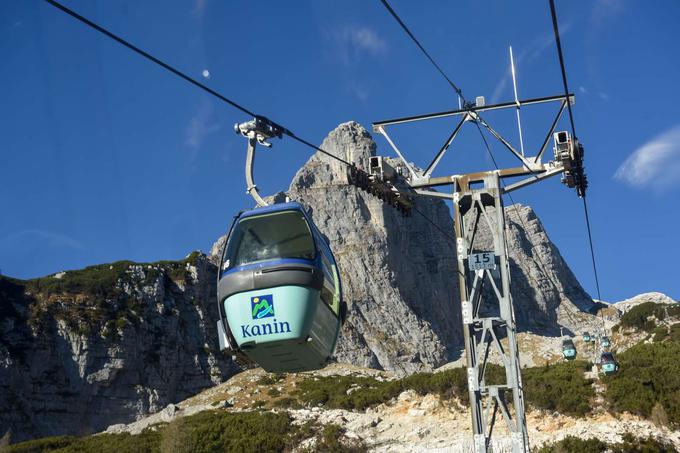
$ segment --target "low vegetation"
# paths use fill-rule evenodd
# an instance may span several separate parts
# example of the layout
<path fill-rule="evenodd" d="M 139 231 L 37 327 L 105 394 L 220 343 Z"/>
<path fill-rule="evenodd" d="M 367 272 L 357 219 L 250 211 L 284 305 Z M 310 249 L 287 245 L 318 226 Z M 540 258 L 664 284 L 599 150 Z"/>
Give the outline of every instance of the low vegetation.
<path fill-rule="evenodd" d="M 286 395 L 274 391 L 276 399 L 272 403 L 273 407 L 295 408 L 320 406 L 331 409 L 362 410 L 388 402 L 404 391 L 411 390 L 420 395 L 434 394 L 446 399 L 455 398 L 464 403 L 468 403 L 467 375 L 465 368 L 456 368 L 436 373 L 419 373 L 396 380 L 380 380 L 373 377 L 359 376 L 341 376 L 309 377 L 297 383 L 294 391 Z M 522 370 L 526 401 L 534 408 L 560 412 L 571 415 L 583 415 L 590 410 L 590 401 L 594 396 L 592 381 L 585 379 L 583 374 L 589 366 L 586 362 L 578 361 Z M 500 384 L 504 382 L 504 372 L 502 367 L 490 364 L 487 368 L 486 379 L 487 384 Z M 269 385 L 277 382 L 275 378 L 264 376 L 258 383 L 262 385 Z"/>
<path fill-rule="evenodd" d="M 658 322 L 673 317 L 680 317 L 680 304 L 662 304 L 651 302 L 646 302 L 635 306 L 628 311 L 622 316 L 618 325 L 621 328 L 632 328 L 650 333 L 652 333 L 657 326 Z"/>
<path fill-rule="evenodd" d="M 605 396 L 613 411 L 626 411 L 662 422 L 666 420 L 672 425 L 676 427 L 680 426 L 680 342 L 674 341 L 666 341 L 651 343 L 641 343 L 629 349 L 618 356 L 621 370 L 615 375 L 602 378 L 607 387 Z"/>
<path fill-rule="evenodd" d="M 654 331 L 653 341 L 656 342 L 670 341 L 680 343 L 680 323 L 676 323 L 669 326 L 663 325 L 656 327 Z"/>
<path fill-rule="evenodd" d="M 596 438 L 583 439 L 578 437 L 568 436 L 557 442 L 547 445 L 545 445 L 536 451 L 536 453 L 604 453 L 608 447 L 606 443 Z"/>
<path fill-rule="evenodd" d="M 372 377 L 358 376 L 334 376 L 309 378 L 299 383 L 287 401 L 290 404 L 305 406 L 323 406 L 329 408 L 334 408 L 352 410 L 363 410 L 389 401 L 404 391 L 413 390 L 422 395 L 430 393 L 448 397 L 456 397 L 463 399 L 467 393 L 467 379 L 465 369 L 459 368 L 436 373 L 419 373 L 398 380 L 382 381 Z"/>
<path fill-rule="evenodd" d="M 544 446 L 536 451 L 538 453 L 603 453 L 607 452 L 614 453 L 672 453 L 677 452 L 673 445 L 661 441 L 651 437 L 647 438 L 638 438 L 628 432 L 622 436 L 622 442 L 608 444 L 599 439 L 592 438 L 584 439 L 572 436 L 568 436 L 558 442 Z"/>
<path fill-rule="evenodd" d="M 48 452 L 71 453 L 90 451 L 105 453 L 137 452 L 142 453 L 181 453 L 185 452 L 200 453 L 223 451 L 254 451 L 283 452 L 299 446 L 304 442 L 308 446 L 307 451 L 336 452 L 361 452 L 367 450 L 360 442 L 346 438 L 341 427 L 334 425 L 322 426 L 312 422 L 304 424 L 294 424 L 290 416 L 286 413 L 248 412 L 232 413 L 221 411 L 206 411 L 192 416 L 178 419 L 169 424 L 157 425 L 147 429 L 142 434 L 134 436 L 127 434 L 106 434 L 84 437 L 65 436 L 40 439 L 21 443 L 7 447 L 7 453 L 29 453 Z"/>
<path fill-rule="evenodd" d="M 592 380 L 585 379 L 584 372 L 588 370 L 591 365 L 584 361 L 574 361 L 545 366 L 524 369 L 522 373 L 526 400 L 529 405 L 535 408 L 559 412 L 567 415 L 582 416 L 589 412 L 591 407 L 590 403 L 595 395 L 592 385 Z"/>
<path fill-rule="evenodd" d="M 147 430 L 142 433 L 134 436 L 129 434 L 106 434 L 85 437 L 63 436 L 45 438 L 19 443 L 4 448 L 3 453 L 39 453 L 48 452 L 71 453 L 91 452 L 106 453 L 140 452 L 158 452 L 161 438 L 159 431 Z"/>

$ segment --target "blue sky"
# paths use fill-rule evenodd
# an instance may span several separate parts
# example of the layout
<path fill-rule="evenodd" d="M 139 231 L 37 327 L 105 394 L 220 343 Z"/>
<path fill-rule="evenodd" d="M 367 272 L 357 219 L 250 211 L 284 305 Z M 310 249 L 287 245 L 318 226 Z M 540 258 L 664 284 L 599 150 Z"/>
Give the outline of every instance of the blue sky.
<path fill-rule="evenodd" d="M 0 2 L 0 81 L 1 193 L 4 206 L 0 218 L 0 268 L 5 275 L 27 278 L 119 259 L 146 261 L 181 258 L 194 249 L 208 250 L 215 238 L 224 233 L 234 212 L 254 204 L 244 192 L 243 166 L 246 142 L 232 131 L 232 124 L 249 118 L 38 0 Z M 244 105 L 283 124 L 316 144 L 339 123 L 354 119 L 369 128 L 372 120 L 456 108 L 456 96 L 377 1 L 224 2 L 212 0 L 141 2 L 125 0 L 64 0 L 65 4 Z M 631 0 L 561 1 L 557 2 L 570 86 L 577 96 L 574 108 L 578 135 L 586 147 L 586 164 L 590 182 L 589 202 L 603 299 L 615 301 L 648 291 L 660 291 L 680 299 L 677 271 L 680 180 L 679 43 L 680 2 L 671 0 L 655 2 L 653 8 Z M 559 94 L 562 90 L 547 1 L 421 2 L 393 0 L 393 6 L 469 99 L 483 94 L 489 102 L 512 100 L 508 45 L 513 45 L 521 98 Z M 516 193 L 515 201 L 533 205 L 553 240 L 586 289 L 595 296 L 581 201 L 556 179 Z M 265 193 L 286 189 L 291 178 L 310 152 L 288 138 L 259 153 L 256 181 Z M 450 119 L 393 129 L 395 138 L 410 160 L 425 165 L 456 123 Z M 492 168 L 476 130 L 468 127 L 439 168 L 441 175 Z M 552 119 L 555 105 L 523 110 L 525 147 L 536 149 Z M 514 112 L 490 114 L 485 118 L 517 144 Z M 501 165 L 511 164 L 496 141 L 491 143 Z M 376 137 L 381 152 L 391 154 L 383 138 Z"/>

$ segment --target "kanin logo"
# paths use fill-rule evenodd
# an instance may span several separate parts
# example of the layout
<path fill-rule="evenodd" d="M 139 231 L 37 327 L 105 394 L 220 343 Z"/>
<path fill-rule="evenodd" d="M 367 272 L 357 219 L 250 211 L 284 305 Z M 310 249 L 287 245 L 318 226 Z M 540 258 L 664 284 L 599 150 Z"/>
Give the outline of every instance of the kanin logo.
<path fill-rule="evenodd" d="M 289 333 L 291 332 L 290 324 L 287 321 L 281 322 L 274 318 L 271 322 L 259 323 L 255 325 L 246 324 L 241 326 L 243 338 L 265 335 Z M 251 297 L 251 312 L 253 320 L 259 320 L 275 316 L 273 300 L 273 294 Z"/>
<path fill-rule="evenodd" d="M 273 300 L 273 295 L 269 294 L 270 295 L 263 295 L 251 297 L 251 310 L 253 319 L 262 319 L 267 317 L 271 317 L 275 316 Z"/>

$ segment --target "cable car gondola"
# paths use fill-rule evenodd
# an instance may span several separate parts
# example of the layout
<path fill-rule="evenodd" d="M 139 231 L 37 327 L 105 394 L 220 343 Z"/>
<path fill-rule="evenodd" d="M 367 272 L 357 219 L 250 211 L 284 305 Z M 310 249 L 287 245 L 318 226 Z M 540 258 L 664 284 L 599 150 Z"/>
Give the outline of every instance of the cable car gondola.
<path fill-rule="evenodd" d="M 612 345 L 611 344 L 609 337 L 605 336 L 603 336 L 600 341 L 602 347 L 604 348 L 608 348 Z"/>
<path fill-rule="evenodd" d="M 236 217 L 229 233 L 222 255 L 218 280 L 218 302 L 220 317 L 218 328 L 221 349 L 227 349 L 235 353 L 243 353 L 269 372 L 296 372 L 323 368 L 334 352 L 345 310 L 338 267 L 329 246 L 302 206 L 294 201 L 257 208 L 243 212 Z"/>
<path fill-rule="evenodd" d="M 605 352 L 600 356 L 599 363 L 600 371 L 606 375 L 610 375 L 615 373 L 618 371 L 619 367 L 618 363 L 611 352 Z"/>
<path fill-rule="evenodd" d="M 564 358 L 568 360 L 573 360 L 575 359 L 577 355 L 577 351 L 575 346 L 572 340 L 570 339 L 565 339 L 562 343 L 562 350 Z"/>
<path fill-rule="evenodd" d="M 587 343 L 591 341 L 591 336 L 589 332 L 588 331 L 584 331 L 586 332 L 583 332 L 583 341 Z"/>

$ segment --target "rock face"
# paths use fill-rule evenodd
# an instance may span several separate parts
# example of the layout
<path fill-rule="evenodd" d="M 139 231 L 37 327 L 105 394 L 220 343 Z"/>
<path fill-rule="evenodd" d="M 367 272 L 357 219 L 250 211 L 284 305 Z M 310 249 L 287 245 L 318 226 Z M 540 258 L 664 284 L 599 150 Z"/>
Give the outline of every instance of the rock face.
<path fill-rule="evenodd" d="M 461 344 L 460 311 L 455 302 L 457 283 L 450 214 L 444 203 L 433 199 L 419 198 L 415 206 L 437 226 L 418 214 L 407 218 L 375 197 L 347 184 L 345 165 L 318 152 L 296 173 L 288 193 L 290 197 L 309 207 L 316 224 L 329 240 L 342 274 L 345 298 L 348 304 L 348 315 L 337 351 L 338 360 L 364 366 L 409 372 L 442 364 L 456 355 Z M 367 131 L 356 122 L 341 124 L 323 141 L 322 149 L 366 168 L 369 156 L 375 155 L 376 145 Z"/>
<path fill-rule="evenodd" d="M 575 331 L 595 321 L 589 313 L 596 308 L 596 304 L 582 287 L 554 244 L 550 240 L 542 224 L 530 207 L 518 204 L 505 207 L 511 276 L 511 289 L 519 330 L 528 330 L 544 335 L 558 335 L 560 325 Z M 489 234 L 482 232 L 482 238 Z"/>
<path fill-rule="evenodd" d="M 407 372 L 437 367 L 460 356 L 462 333 L 453 224 L 449 209 L 442 200 L 422 197 L 415 198 L 416 212 L 408 219 L 376 198 L 347 183 L 345 164 L 316 152 L 295 176 L 286 195 L 308 207 L 316 224 L 329 240 L 341 270 L 349 315 L 342 331 L 337 351 L 338 360 L 362 366 Z M 506 207 L 513 297 L 519 328 L 552 335 L 559 334 L 558 323 L 574 329 L 589 317 L 582 310 L 590 310 L 594 305 L 554 246 L 531 208 L 517 205 Z M 321 149 L 367 169 L 368 157 L 375 155 L 377 147 L 370 134 L 358 123 L 351 122 L 339 125 L 324 141 Z M 490 244 L 491 238 L 488 229 L 481 227 L 477 245 Z"/>
<path fill-rule="evenodd" d="M 0 437 L 9 431 L 13 442 L 29 438 L 63 434 L 85 434 L 100 431 L 113 423 L 128 422 L 154 412 L 220 382 L 235 372 L 233 364 L 216 351 L 215 315 L 215 286 L 216 268 L 204 255 L 192 254 L 188 260 L 150 265 L 116 263 L 27 282 L 0 277 Z M 88 275 L 94 276 L 90 285 Z"/>

